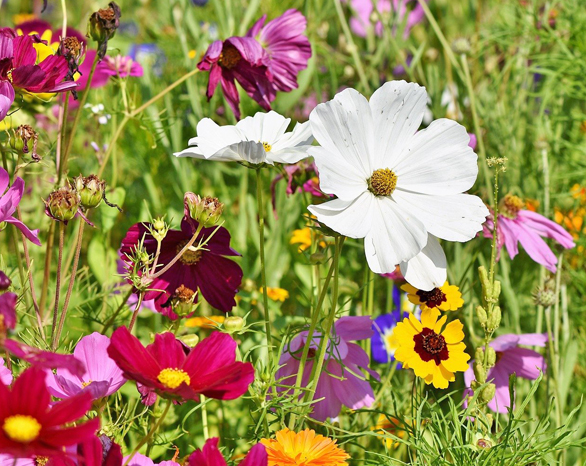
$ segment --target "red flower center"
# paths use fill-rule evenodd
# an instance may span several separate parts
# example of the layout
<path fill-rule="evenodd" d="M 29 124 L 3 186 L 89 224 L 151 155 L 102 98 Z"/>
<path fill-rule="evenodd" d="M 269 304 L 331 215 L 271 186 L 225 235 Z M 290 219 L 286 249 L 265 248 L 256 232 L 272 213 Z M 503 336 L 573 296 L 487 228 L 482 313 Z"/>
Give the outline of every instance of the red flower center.
<path fill-rule="evenodd" d="M 416 293 L 419 297 L 421 302 L 425 304 L 430 308 L 434 308 L 440 306 L 442 303 L 447 301 L 446 295 L 440 288 L 435 288 L 430 291 L 426 291 L 420 290 Z"/>
<path fill-rule="evenodd" d="M 197 263 L 201 259 L 202 253 L 201 251 L 192 251 L 188 249 L 188 250 L 183 253 L 179 260 L 182 263 L 186 265 L 193 265 Z M 178 255 L 185 246 L 190 240 L 185 240 L 178 243 L 176 250 Z"/>
<path fill-rule="evenodd" d="M 234 46 L 230 44 L 226 44 L 223 48 L 222 52 L 219 59 L 219 62 L 221 66 L 227 69 L 231 69 L 235 67 L 239 62 L 242 58 L 240 53 Z"/>
<path fill-rule="evenodd" d="M 449 352 L 444 337 L 441 335 L 428 328 L 423 328 L 421 332 L 413 337 L 415 344 L 415 350 L 422 360 L 426 362 L 433 360 L 435 361 L 436 365 L 440 365 L 441 361 L 447 360 L 449 357 Z"/>

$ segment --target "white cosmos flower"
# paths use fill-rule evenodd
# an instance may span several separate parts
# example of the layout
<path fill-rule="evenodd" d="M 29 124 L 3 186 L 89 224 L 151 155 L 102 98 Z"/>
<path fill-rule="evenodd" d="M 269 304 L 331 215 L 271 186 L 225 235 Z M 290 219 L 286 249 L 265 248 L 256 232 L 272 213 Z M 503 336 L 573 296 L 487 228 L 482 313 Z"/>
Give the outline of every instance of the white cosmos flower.
<path fill-rule="evenodd" d="M 202 159 L 221 161 L 244 161 L 254 164 L 267 163 L 272 165 L 276 162 L 288 164 L 295 163 L 307 156 L 307 151 L 313 142 L 313 138 L 309 122 L 297 123 L 292 132 L 285 132 L 291 120 L 273 111 L 266 113 L 260 112 L 251 117 L 246 118 L 233 125 L 219 126 L 213 120 L 206 118 L 200 120 L 197 126 L 197 137 L 192 138 L 189 142 L 190 147 L 178 153 L 174 153 L 178 157 L 192 157 Z"/>
<path fill-rule="evenodd" d="M 418 131 L 425 111 L 427 94 L 424 87 L 403 81 L 393 81 L 385 84 L 372 95 L 370 101 L 353 89 L 344 90 L 331 101 L 318 105 L 310 115 L 311 130 L 322 147 L 312 147 L 309 152 L 315 159 L 320 175 L 320 187 L 324 192 L 335 195 L 337 199 L 308 207 L 321 223 L 346 236 L 365 239 L 365 252 L 369 266 L 375 273 L 391 273 L 399 263 L 406 279 L 418 289 L 429 290 L 442 285 L 446 278 L 446 257 L 437 239 L 464 242 L 476 236 L 489 212 L 480 198 L 462 193 L 472 187 L 477 177 L 477 156 L 469 146 L 469 136 L 465 128 L 454 121 L 446 119 L 435 120 L 427 129 Z"/>

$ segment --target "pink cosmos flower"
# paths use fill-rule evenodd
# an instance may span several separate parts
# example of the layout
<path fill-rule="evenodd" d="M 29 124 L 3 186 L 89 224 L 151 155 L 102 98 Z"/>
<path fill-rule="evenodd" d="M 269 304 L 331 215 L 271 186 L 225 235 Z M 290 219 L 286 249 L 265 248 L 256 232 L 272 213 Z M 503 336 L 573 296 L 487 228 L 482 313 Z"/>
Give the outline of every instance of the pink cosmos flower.
<path fill-rule="evenodd" d="M 52 93 L 69 91 L 77 89 L 77 84 L 72 81 L 64 81 L 69 69 L 67 60 L 63 56 L 50 55 L 37 64 L 37 53 L 33 45 L 33 37 L 28 35 L 17 37 L 13 30 L 5 29 L 0 32 L 0 121 L 5 118 L 15 98 L 15 91 L 24 91 L 30 93 Z"/>
<path fill-rule="evenodd" d="M 273 78 L 273 83 L 277 90 L 288 92 L 298 87 L 297 78 L 298 73 L 307 67 L 308 61 L 312 54 L 310 42 L 304 34 L 307 26 L 307 20 L 300 12 L 294 9 L 289 9 L 282 15 L 270 21 L 265 26 L 266 15 L 262 16 L 247 33 L 245 37 L 254 37 L 262 46 L 269 56 L 268 68 Z"/>
<path fill-rule="evenodd" d="M 153 460 L 141 454 L 137 453 L 130 460 L 130 456 L 123 457 L 123 464 L 130 466 L 180 466 L 178 462 L 172 461 L 163 461 L 159 463 L 154 463 Z"/>
<path fill-rule="evenodd" d="M 209 101 L 213 95 L 219 82 L 222 86 L 222 90 L 232 110 L 238 119 L 240 118 L 239 101 L 239 95 L 235 84 L 236 80 L 247 93 L 251 97 L 264 109 L 268 111 L 271 107 L 270 102 L 274 100 L 276 92 L 272 83 L 272 76 L 268 68 L 270 58 L 267 53 L 255 39 L 248 37 L 232 37 L 222 41 L 215 41 L 208 48 L 203 58 L 197 65 L 201 71 L 209 71 L 210 73 L 206 95 Z"/>
<path fill-rule="evenodd" d="M 200 393 L 210 398 L 230 400 L 237 398 L 247 391 L 254 378 L 254 370 L 251 363 L 236 362 L 236 342 L 227 334 L 215 332 L 200 342 L 186 355 L 186 347 L 170 332 L 155 335 L 154 343 L 144 347 L 137 338 L 132 335 L 126 327 L 120 327 L 113 333 L 108 351 L 109 355 L 124 372 L 126 377 L 154 390 L 160 396 L 178 401 L 191 400 L 199 400 Z"/>
<path fill-rule="evenodd" d="M 174 321 L 179 317 L 168 304 L 169 300 L 182 286 L 194 292 L 199 290 L 210 305 L 224 312 L 229 312 L 235 305 L 235 297 L 242 279 L 242 270 L 237 263 L 225 257 L 239 255 L 230 245 L 230 235 L 225 228 L 202 228 L 196 243 L 210 238 L 204 250 L 194 252 L 188 251 L 167 271 L 151 283 L 149 292 L 143 298 L 147 300 L 154 299 L 157 310 Z M 161 267 L 170 262 L 192 237 L 197 227 L 195 222 L 190 223 L 184 218 L 181 225 L 181 230 L 169 230 L 161 245 L 159 263 Z M 148 233 L 149 224 L 135 224 L 129 230 L 121 245 L 120 252 L 122 260 L 128 260 L 128 256 L 143 238 L 146 251 L 154 256 L 157 249 L 157 241 Z"/>
<path fill-rule="evenodd" d="M 15 459 L 12 455 L 0 454 L 0 466 L 37 466 L 37 465 L 34 459 L 27 458 L 23 458 Z"/>
<path fill-rule="evenodd" d="M 13 379 L 12 373 L 5 365 L 4 359 L 0 358 L 0 383 L 1 383 L 7 386 L 11 384 Z"/>
<path fill-rule="evenodd" d="M 375 401 L 374 394 L 369 382 L 360 376 L 365 371 L 377 379 L 379 374 L 368 368 L 369 358 L 366 352 L 357 344 L 350 341 L 368 339 L 373 335 L 372 320 L 367 316 L 347 316 L 339 319 L 335 324 L 328 347 L 322 373 L 318 382 L 314 399 L 319 401 L 313 405 L 313 417 L 317 420 L 322 421 L 339 415 L 342 405 L 352 409 L 358 409 L 364 407 L 370 407 Z M 307 330 L 296 336 L 285 349 L 278 363 L 282 366 L 275 376 L 281 385 L 294 386 L 299 368 L 299 361 L 308 335 Z M 321 339 L 321 334 L 315 333 L 313 337 L 308 358 L 304 370 L 301 386 L 307 386 L 314 362 L 314 358 Z M 291 389 L 281 387 L 277 390 L 292 393 Z"/>
<path fill-rule="evenodd" d="M 377 9 L 380 14 L 388 13 L 392 11 L 396 17 L 396 22 L 402 25 L 407 15 L 404 33 L 404 38 L 408 37 L 413 26 L 419 23 L 426 17 L 423 8 L 418 4 L 416 0 L 378 0 Z M 371 17 L 374 11 L 372 0 L 350 0 L 351 6 L 357 16 L 350 18 L 350 27 L 355 34 L 362 37 L 366 37 L 368 29 L 372 27 Z M 381 36 L 384 28 L 380 20 L 374 26 L 374 32 L 377 36 Z M 410 2 L 414 5 L 413 9 L 409 12 L 408 5 Z"/>
<path fill-rule="evenodd" d="M 76 82 L 79 87 L 79 91 L 85 90 L 94 60 L 97 52 L 93 48 L 86 51 L 85 57 L 78 70 L 80 75 Z M 98 63 L 93 78 L 92 76 L 91 88 L 99 88 L 106 85 L 111 76 L 107 64 L 106 66 L 103 61 Z M 70 106 L 74 101 L 76 105 L 79 105 L 77 101 L 70 100 Z"/>
<path fill-rule="evenodd" d="M 504 244 L 512 260 L 518 253 L 518 243 L 520 243 L 531 258 L 536 262 L 544 266 L 554 274 L 557 269 L 557 257 L 541 237 L 552 238 L 564 248 L 569 249 L 575 246 L 572 236 L 562 227 L 556 223 L 537 213 L 524 209 L 524 203 L 519 197 L 508 194 L 503 198 L 499 207 L 497 245 L 499 255 Z M 483 226 L 483 233 L 485 237 L 492 238 L 494 227 L 494 223 L 491 215 Z"/>
<path fill-rule="evenodd" d="M 144 72 L 141 65 L 128 56 L 119 55 L 115 57 L 105 56 L 103 61 L 98 66 L 103 69 L 103 73 L 110 76 L 116 76 L 120 78 L 135 77 L 142 77 Z"/>
<path fill-rule="evenodd" d="M 495 398 L 487 405 L 492 411 L 500 413 L 507 413 L 510 407 L 509 376 L 514 373 L 519 377 L 531 380 L 537 379 L 541 372 L 546 372 L 546 362 L 542 355 L 532 350 L 518 347 L 520 345 L 544 347 L 548 339 L 546 334 L 506 334 L 498 337 L 489 344 L 496 351 L 496 365 L 489 370 L 486 381 L 492 381 L 496 386 Z M 470 364 L 470 368 L 464 373 L 465 385 L 470 388 L 471 382 L 475 379 L 473 369 L 474 359 Z M 469 388 L 465 391 L 464 396 L 473 396 L 473 391 Z"/>
<path fill-rule="evenodd" d="M 209 438 L 206 442 L 202 450 L 198 449 L 189 456 L 186 466 L 228 466 L 218 448 L 219 438 Z M 268 457 L 265 446 L 259 443 L 252 447 L 242 462 L 239 463 L 239 466 L 268 466 Z"/>
<path fill-rule="evenodd" d="M 14 329 L 16 325 L 16 305 L 18 297 L 15 293 L 7 292 L 0 295 L 0 333 L 6 329 Z"/>
<path fill-rule="evenodd" d="M 107 351 L 110 344 L 110 338 L 98 333 L 93 333 L 82 338 L 77 345 L 74 351 L 74 356 L 85 364 L 86 370 L 83 375 L 71 374 L 66 368 L 58 368 L 56 374 L 50 372 L 47 376 L 46 383 L 52 395 L 58 398 L 64 399 L 74 396 L 83 391 L 89 391 L 95 400 L 115 393 L 126 381 L 121 370 L 109 356 Z"/>
<path fill-rule="evenodd" d="M 16 177 L 11 187 L 6 192 L 10 179 L 8 172 L 0 167 L 0 222 L 6 222 L 15 225 L 24 235 L 28 239 L 34 244 L 40 246 L 41 244 L 38 238 L 39 229 L 30 230 L 26 225 L 16 218 L 13 215 L 22 198 L 24 192 L 25 184 L 22 178 Z"/>

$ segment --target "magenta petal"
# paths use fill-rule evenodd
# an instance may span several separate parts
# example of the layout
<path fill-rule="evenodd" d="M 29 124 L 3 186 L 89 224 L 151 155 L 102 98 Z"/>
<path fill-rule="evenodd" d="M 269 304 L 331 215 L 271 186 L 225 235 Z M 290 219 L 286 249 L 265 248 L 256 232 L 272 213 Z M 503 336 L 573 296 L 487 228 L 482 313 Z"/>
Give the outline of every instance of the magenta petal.
<path fill-rule="evenodd" d="M 0 314 L 3 318 L 3 323 L 6 327 L 10 329 L 14 329 L 16 325 L 16 305 L 18 297 L 15 293 L 7 292 L 0 295 Z"/>
<path fill-rule="evenodd" d="M 489 408 L 495 412 L 502 413 L 507 413 L 510 406 L 509 377 L 511 373 L 504 367 L 497 363 L 489 372 L 487 376 L 487 381 L 491 381 L 496 385 L 495 397 L 488 404 Z"/>
<path fill-rule="evenodd" d="M 2 121 L 7 115 L 14 101 L 15 95 L 14 89 L 11 83 L 7 81 L 0 81 L 0 121 Z M 3 194 L 4 190 L 1 191 Z"/>
<path fill-rule="evenodd" d="M 536 231 L 542 236 L 553 239 L 566 249 L 573 248 L 575 244 L 572 237 L 563 227 L 539 214 L 528 210 L 523 210 L 519 212 L 519 216 L 528 227 Z"/>
<path fill-rule="evenodd" d="M 538 353 L 532 350 L 524 348 L 513 348 L 504 353 L 497 364 L 502 367 L 510 373 L 516 373 L 517 377 L 533 380 L 537 379 L 541 373 L 546 371 L 546 365 L 544 357 Z"/>
<path fill-rule="evenodd" d="M 187 466 L 226 466 L 226 463 L 218 448 L 219 438 L 215 437 L 207 440 L 202 450 L 198 449 L 191 454 L 188 459 Z"/>
<path fill-rule="evenodd" d="M 6 385 L 10 385 L 12 383 L 13 377 L 11 371 L 5 366 L 4 359 L 0 358 L 0 384 Z"/>
<path fill-rule="evenodd" d="M 258 443 L 251 448 L 249 452 L 246 456 L 244 460 L 238 466 L 268 466 L 268 455 L 266 451 L 266 447 L 262 444 Z"/>
<path fill-rule="evenodd" d="M 24 223 L 17 219 L 13 217 L 7 217 L 4 221 L 11 224 L 15 225 L 30 242 L 38 246 L 41 246 L 41 243 L 38 237 L 39 233 L 39 229 L 30 230 Z"/>
<path fill-rule="evenodd" d="M 235 262 L 229 259 L 211 254 L 206 254 L 198 264 L 194 271 L 196 279 L 202 294 L 206 301 L 215 308 L 227 313 L 236 305 L 235 296 L 242 281 L 243 273 L 239 265 Z"/>
<path fill-rule="evenodd" d="M 347 341 L 354 341 L 367 339 L 373 336 L 374 332 L 372 325 L 373 322 L 369 316 L 345 316 L 336 321 L 335 326 L 336 334 L 340 337 Z"/>
<path fill-rule="evenodd" d="M 4 342 L 4 348 L 17 357 L 39 368 L 48 369 L 61 368 L 65 368 L 71 373 L 82 376 L 85 372 L 85 368 L 84 364 L 72 355 L 64 355 L 41 350 L 7 338 Z"/>

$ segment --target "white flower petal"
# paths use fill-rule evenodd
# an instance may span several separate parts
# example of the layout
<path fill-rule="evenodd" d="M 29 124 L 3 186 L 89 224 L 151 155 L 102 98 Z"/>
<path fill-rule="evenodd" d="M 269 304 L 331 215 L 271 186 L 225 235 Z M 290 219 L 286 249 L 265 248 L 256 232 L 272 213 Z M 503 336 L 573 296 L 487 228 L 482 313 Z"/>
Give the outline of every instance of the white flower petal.
<path fill-rule="evenodd" d="M 407 192 L 398 189 L 391 195 L 394 200 L 422 221 L 429 233 L 444 240 L 463 242 L 473 239 L 481 229 L 489 212 L 483 201 L 477 196 L 465 194 L 459 194 L 443 196 L 436 196 Z"/>
<path fill-rule="evenodd" d="M 391 168 L 397 176 L 397 187 L 405 190 L 427 194 L 444 195 L 461 193 L 471 188 L 475 182 L 478 172 L 477 156 L 468 145 L 470 138 L 465 128 L 453 120 L 445 119 L 440 119 L 431 123 L 429 127 L 415 134 L 404 149 L 399 163 Z"/>
<path fill-rule="evenodd" d="M 407 282 L 419 290 L 429 291 L 444 284 L 447 278 L 447 262 L 445 254 L 437 239 L 433 235 L 429 235 L 427 244 L 420 253 L 410 260 L 400 264 L 401 271 Z"/>
<path fill-rule="evenodd" d="M 421 251 L 427 242 L 427 232 L 423 224 L 413 215 L 391 199 L 384 197 L 374 197 L 376 208 L 372 214 L 372 226 L 365 238 L 365 251 L 369 267 L 376 273 L 390 273 L 394 271 L 397 264 L 411 259 Z"/>
<path fill-rule="evenodd" d="M 231 145 L 240 142 L 246 138 L 242 134 L 234 125 L 220 126 L 207 117 L 198 122 L 197 129 L 198 136 L 189 140 L 190 145 L 194 144 L 195 146 L 173 155 L 180 157 L 190 157 L 212 159 L 222 161 L 230 161 L 241 160 L 238 154 L 227 148 Z"/>
<path fill-rule="evenodd" d="M 428 96 L 425 88 L 414 83 L 408 83 L 404 81 L 390 81 L 375 91 L 370 100 L 370 105 L 374 129 L 374 145 L 372 155 L 372 169 L 393 168 L 404 156 L 403 149 L 419 128 L 425 112 Z"/>
<path fill-rule="evenodd" d="M 237 123 L 236 127 L 243 133 L 247 140 L 258 142 L 272 144 L 280 137 L 284 134 L 291 120 L 281 115 L 274 111 L 269 111 L 268 113 L 258 112 L 252 117 L 247 117 Z"/>
<path fill-rule="evenodd" d="M 365 97 L 353 89 L 347 89 L 337 94 L 333 100 L 318 105 L 311 113 L 309 118 L 313 134 L 320 145 L 332 153 L 339 153 L 346 161 L 366 179 L 370 177 L 373 171 L 369 160 L 373 137 L 373 126 L 369 104 Z"/>
<path fill-rule="evenodd" d="M 274 162 L 285 163 L 295 163 L 307 157 L 307 151 L 312 147 L 313 137 L 309 122 L 296 124 L 292 132 L 286 133 L 279 137 L 271 145 L 271 149 L 267 154 L 267 158 Z"/>
<path fill-rule="evenodd" d="M 359 172 L 336 153 L 332 153 L 322 147 L 313 146 L 308 152 L 314 158 L 319 174 L 320 189 L 326 193 L 335 195 L 341 199 L 351 201 L 359 196 L 367 190 L 367 181 Z"/>
<path fill-rule="evenodd" d="M 343 235 L 354 238 L 364 238 L 371 229 L 371 221 L 372 215 L 378 212 L 373 211 L 374 203 L 374 197 L 370 192 L 365 192 L 353 201 L 345 201 L 341 199 L 336 199 L 317 205 L 311 205 L 307 208 L 312 214 L 316 216 L 319 222 L 324 224 L 333 230 Z"/>
<path fill-rule="evenodd" d="M 222 157 L 231 154 L 237 154 L 240 160 L 243 160 L 253 164 L 259 164 L 265 162 L 272 164 L 272 162 L 267 159 L 267 153 L 262 143 L 253 141 L 243 141 L 232 145 L 231 145 L 222 151 Z M 212 157 L 216 160 L 219 160 L 219 154 Z"/>

